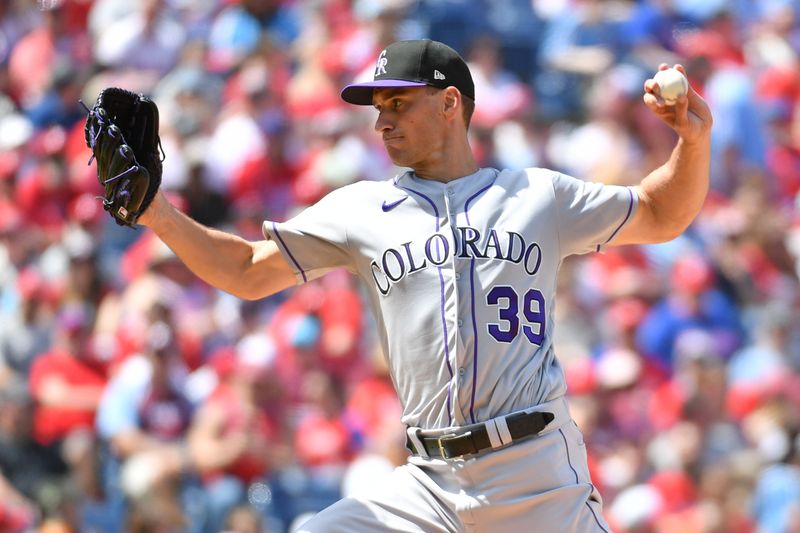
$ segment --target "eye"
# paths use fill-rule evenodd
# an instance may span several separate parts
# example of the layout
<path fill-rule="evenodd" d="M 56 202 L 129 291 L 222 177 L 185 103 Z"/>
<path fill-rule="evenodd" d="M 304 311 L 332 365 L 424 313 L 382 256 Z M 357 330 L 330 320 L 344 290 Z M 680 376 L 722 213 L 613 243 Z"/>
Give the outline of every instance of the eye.
<path fill-rule="evenodd" d="M 400 108 L 404 107 L 404 101 L 400 98 L 396 97 L 387 98 L 383 103 L 376 103 L 372 106 L 380 113 L 383 109 L 395 111 L 400 109 Z"/>

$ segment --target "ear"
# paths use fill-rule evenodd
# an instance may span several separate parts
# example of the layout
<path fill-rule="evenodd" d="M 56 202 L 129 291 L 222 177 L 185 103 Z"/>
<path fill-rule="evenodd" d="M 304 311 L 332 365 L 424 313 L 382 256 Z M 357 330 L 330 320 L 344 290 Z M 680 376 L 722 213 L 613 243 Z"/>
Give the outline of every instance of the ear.
<path fill-rule="evenodd" d="M 444 90 L 443 97 L 443 112 L 449 117 L 454 116 L 460 111 L 461 103 L 461 96 L 459 91 L 455 87 L 451 86 Z"/>

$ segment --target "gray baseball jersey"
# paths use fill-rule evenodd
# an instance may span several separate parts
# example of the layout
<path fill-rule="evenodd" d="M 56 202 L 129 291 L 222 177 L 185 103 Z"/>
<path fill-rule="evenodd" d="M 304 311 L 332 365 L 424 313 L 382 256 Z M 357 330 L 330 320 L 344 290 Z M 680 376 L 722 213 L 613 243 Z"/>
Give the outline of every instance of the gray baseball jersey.
<path fill-rule="evenodd" d="M 565 378 L 553 351 L 554 305 L 557 271 L 566 255 L 600 250 L 631 218 L 638 204 L 633 189 L 586 182 L 545 169 L 514 171 L 485 168 L 471 175 L 446 183 L 418 178 L 411 171 L 382 182 L 363 181 L 337 189 L 286 223 L 264 222 L 264 235 L 276 242 L 296 273 L 298 282 L 306 282 L 340 266 L 349 270 L 366 284 L 392 377 L 403 407 L 404 424 L 433 429 L 470 424 L 537 405 L 565 394 Z"/>

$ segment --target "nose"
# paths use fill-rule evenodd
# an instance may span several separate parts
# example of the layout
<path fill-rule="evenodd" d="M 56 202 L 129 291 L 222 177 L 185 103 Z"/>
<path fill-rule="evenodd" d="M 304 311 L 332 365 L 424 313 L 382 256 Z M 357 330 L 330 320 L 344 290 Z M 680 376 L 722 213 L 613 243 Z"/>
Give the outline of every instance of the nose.
<path fill-rule="evenodd" d="M 383 133 L 392 129 L 393 125 L 389 119 L 386 113 L 381 111 L 379 113 L 374 126 L 375 131 L 379 133 Z"/>

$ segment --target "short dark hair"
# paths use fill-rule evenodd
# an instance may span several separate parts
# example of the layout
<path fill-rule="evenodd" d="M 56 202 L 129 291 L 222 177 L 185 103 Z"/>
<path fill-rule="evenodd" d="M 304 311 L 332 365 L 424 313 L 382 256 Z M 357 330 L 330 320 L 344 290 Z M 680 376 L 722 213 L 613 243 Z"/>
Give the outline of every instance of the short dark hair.
<path fill-rule="evenodd" d="M 475 101 L 468 96 L 462 94 L 462 114 L 467 130 L 470 127 L 471 119 L 475 109 Z"/>
<path fill-rule="evenodd" d="M 475 100 L 462 93 L 461 95 L 462 105 L 462 117 L 464 121 L 466 128 L 469 129 L 471 119 L 475 109 Z M 425 88 L 429 94 L 433 94 L 445 90 L 435 87 L 429 86 Z"/>

